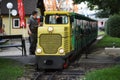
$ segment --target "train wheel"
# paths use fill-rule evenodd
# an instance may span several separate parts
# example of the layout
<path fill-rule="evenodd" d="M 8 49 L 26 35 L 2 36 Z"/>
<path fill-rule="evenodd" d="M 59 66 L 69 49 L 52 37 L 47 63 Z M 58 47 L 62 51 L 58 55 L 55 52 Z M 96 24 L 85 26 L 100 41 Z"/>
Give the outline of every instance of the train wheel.
<path fill-rule="evenodd" d="M 69 64 L 69 59 L 66 59 L 64 64 L 63 67 L 64 69 L 68 68 Z"/>
<path fill-rule="evenodd" d="M 36 62 L 35 67 L 36 72 L 37 71 L 41 71 L 42 69 L 41 70 Z"/>
<path fill-rule="evenodd" d="M 37 70 L 39 70 L 38 65 L 36 62 L 35 66 L 35 70 L 39 71 Z"/>
<path fill-rule="evenodd" d="M 70 62 L 73 62 L 75 58 L 74 56 L 70 56 L 69 59 Z"/>

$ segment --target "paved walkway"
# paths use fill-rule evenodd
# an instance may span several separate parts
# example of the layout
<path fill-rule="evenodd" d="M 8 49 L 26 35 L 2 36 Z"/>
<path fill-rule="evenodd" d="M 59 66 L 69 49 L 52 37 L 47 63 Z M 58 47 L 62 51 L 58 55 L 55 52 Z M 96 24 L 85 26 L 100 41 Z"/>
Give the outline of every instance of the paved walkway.
<path fill-rule="evenodd" d="M 79 62 L 84 63 L 120 63 L 120 61 L 119 57 L 116 57 L 110 56 L 106 54 L 104 49 L 100 49 L 96 51 L 95 51 L 91 54 L 88 55 L 88 59 L 85 59 L 85 56 L 83 55 L 80 60 Z"/>
<path fill-rule="evenodd" d="M 115 58 L 105 54 L 104 49 L 100 49 L 102 50 L 95 51 L 91 54 L 88 55 L 88 59 L 85 59 L 85 58 L 84 54 L 79 61 L 81 63 L 115 63 L 119 62 L 120 62 L 120 61 L 118 61 L 116 62 L 115 59 Z M 33 55 L 21 56 L 21 52 L 18 52 L 20 51 L 13 48 L 9 49 L 4 50 L 5 51 L 1 53 L 0 51 L 0 57 L 8 58 L 13 59 L 19 61 L 24 64 L 35 63 L 35 56 Z M 9 52 L 7 52 L 7 50 L 9 50 Z M 7 54 L 9 53 L 9 57 Z M 3 55 L 4 54 L 6 55 Z"/>
<path fill-rule="evenodd" d="M 35 63 L 35 56 L 33 55 L 29 55 L 29 43 L 30 42 L 26 41 L 26 46 L 27 56 L 22 56 L 22 51 L 18 50 L 20 49 L 14 48 L 5 48 L 1 50 L 0 51 L 0 57 L 8 58 L 13 59 L 20 62 L 24 64 L 33 63 Z"/>
<path fill-rule="evenodd" d="M 0 51 L 0 57 L 8 58 L 16 60 L 21 62 L 22 63 L 26 64 L 31 63 L 35 63 L 35 56 L 33 55 L 29 55 L 29 51 L 28 53 L 29 47 L 29 43 L 27 40 L 26 42 L 27 56 L 22 56 L 22 52 L 16 48 L 6 48 L 1 50 L 3 51 Z M 114 58 L 109 56 L 110 55 L 106 55 L 105 52 L 105 50 L 103 49 L 98 49 L 100 50 L 93 51 L 91 55 L 90 53 L 88 56 L 88 59 L 85 59 L 84 54 L 80 60 L 81 63 L 115 63 L 116 62 Z M 119 63 L 120 61 L 120 59 L 118 58 Z M 101 36 L 99 39 L 102 38 Z"/>

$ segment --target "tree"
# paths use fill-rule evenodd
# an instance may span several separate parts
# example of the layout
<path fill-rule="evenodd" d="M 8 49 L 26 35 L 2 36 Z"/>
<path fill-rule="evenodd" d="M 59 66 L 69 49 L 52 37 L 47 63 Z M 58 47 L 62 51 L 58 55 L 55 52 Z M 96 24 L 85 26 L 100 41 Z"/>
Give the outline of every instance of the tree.
<path fill-rule="evenodd" d="M 106 9 L 106 11 L 101 10 L 103 11 L 100 11 L 96 13 L 96 17 L 103 18 L 108 18 L 109 17 L 109 13 Z"/>
<path fill-rule="evenodd" d="M 74 0 L 74 3 L 78 4 L 78 3 L 86 1 L 88 2 L 88 7 L 90 7 L 90 9 L 95 9 L 95 6 L 98 6 L 97 10 L 98 8 L 98 10 L 102 10 L 102 12 L 106 11 L 108 15 L 118 14 L 120 10 L 120 0 Z"/>

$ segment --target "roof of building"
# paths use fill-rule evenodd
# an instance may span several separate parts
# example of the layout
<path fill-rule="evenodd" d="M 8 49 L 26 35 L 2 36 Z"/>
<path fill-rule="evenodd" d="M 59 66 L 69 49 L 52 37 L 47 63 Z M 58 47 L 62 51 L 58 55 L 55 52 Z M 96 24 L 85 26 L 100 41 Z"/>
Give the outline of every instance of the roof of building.
<path fill-rule="evenodd" d="M 30 15 L 33 10 L 36 10 L 37 4 L 37 0 L 23 0 L 23 2 L 25 9 L 25 13 L 26 15 Z M 13 4 L 13 9 L 19 10 L 16 8 L 18 8 L 17 5 L 17 0 L 2 0 L 1 5 L 1 15 L 8 15 L 9 11 L 6 6 L 8 2 L 14 3 Z"/>

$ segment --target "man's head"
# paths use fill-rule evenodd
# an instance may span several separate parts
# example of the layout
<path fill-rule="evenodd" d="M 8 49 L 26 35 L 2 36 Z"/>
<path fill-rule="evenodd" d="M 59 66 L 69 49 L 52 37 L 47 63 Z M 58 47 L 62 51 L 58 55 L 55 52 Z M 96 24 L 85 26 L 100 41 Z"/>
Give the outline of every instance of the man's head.
<path fill-rule="evenodd" d="M 57 21 L 57 24 L 62 24 L 62 17 L 59 16 L 56 21 Z"/>
<path fill-rule="evenodd" d="M 33 17 L 36 18 L 37 18 L 38 12 L 37 11 L 33 11 L 32 14 Z"/>

